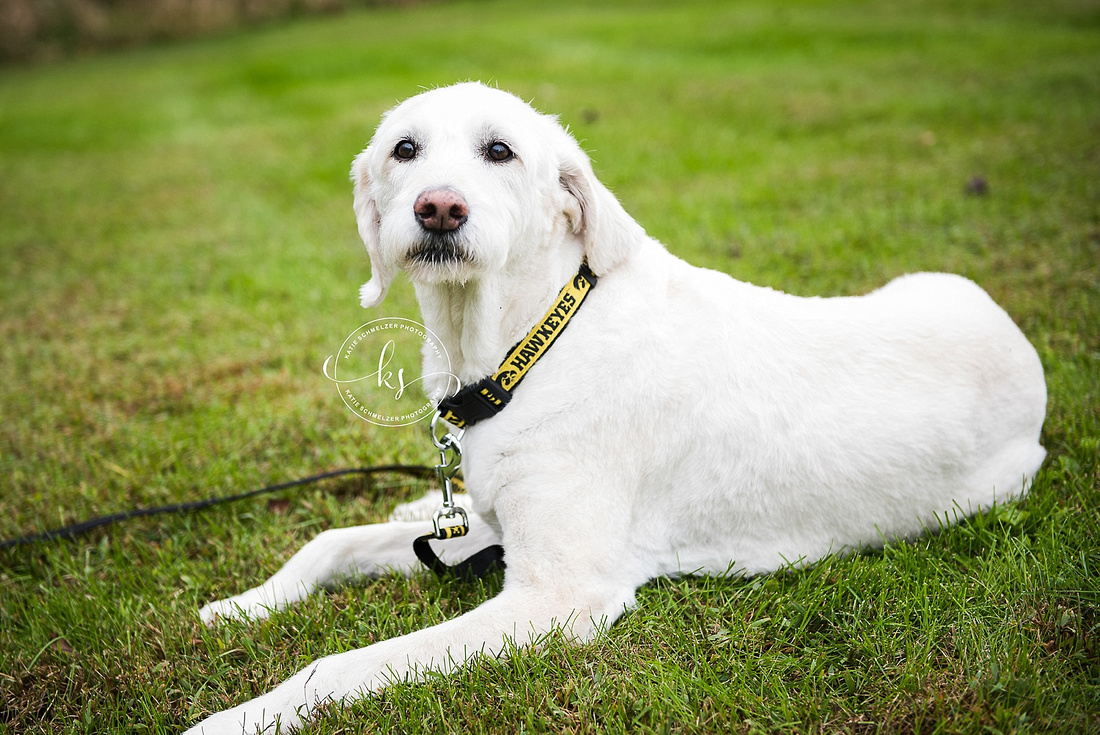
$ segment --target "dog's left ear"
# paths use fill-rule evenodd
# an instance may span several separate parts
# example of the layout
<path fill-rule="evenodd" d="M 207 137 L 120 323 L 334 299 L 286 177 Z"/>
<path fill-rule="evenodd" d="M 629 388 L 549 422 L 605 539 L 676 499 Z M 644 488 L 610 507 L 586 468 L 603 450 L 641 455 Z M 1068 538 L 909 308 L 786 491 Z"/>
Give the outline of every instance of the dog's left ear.
<path fill-rule="evenodd" d="M 568 142 L 561 147 L 559 170 L 560 184 L 576 202 L 578 210 L 566 211 L 571 218 L 574 232 L 583 235 L 585 252 L 590 267 L 597 276 L 604 275 L 627 257 L 636 242 L 646 236 L 644 229 L 629 215 L 611 192 L 595 176 L 588 157 L 567 132 L 561 131 Z"/>
<path fill-rule="evenodd" d="M 377 207 L 370 190 L 370 180 L 367 160 L 369 148 L 360 153 L 355 159 L 351 171 L 351 177 L 354 188 L 354 209 L 356 216 L 359 234 L 367 249 L 371 265 L 371 279 L 360 288 L 360 304 L 365 308 L 370 308 L 379 304 L 384 299 L 394 273 L 383 262 L 380 251 L 380 218 Z"/>

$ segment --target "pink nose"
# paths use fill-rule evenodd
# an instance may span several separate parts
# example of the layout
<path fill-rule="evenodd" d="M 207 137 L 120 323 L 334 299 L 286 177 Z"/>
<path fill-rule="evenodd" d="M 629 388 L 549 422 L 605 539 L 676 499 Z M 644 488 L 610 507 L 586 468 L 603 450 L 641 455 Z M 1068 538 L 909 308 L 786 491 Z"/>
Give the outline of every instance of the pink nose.
<path fill-rule="evenodd" d="M 451 232 L 458 229 L 466 220 L 469 214 L 469 208 L 464 198 L 457 191 L 447 188 L 427 189 L 417 197 L 413 207 L 414 213 L 423 228 L 433 232 L 440 233 Z"/>

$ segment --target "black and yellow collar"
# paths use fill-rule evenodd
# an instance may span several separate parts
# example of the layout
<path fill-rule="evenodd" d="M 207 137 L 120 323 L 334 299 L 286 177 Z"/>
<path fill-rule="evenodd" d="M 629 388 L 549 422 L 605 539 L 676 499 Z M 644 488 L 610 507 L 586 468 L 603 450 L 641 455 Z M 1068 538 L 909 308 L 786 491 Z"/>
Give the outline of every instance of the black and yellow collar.
<path fill-rule="evenodd" d="M 493 417 L 503 409 L 511 399 L 513 391 L 534 364 L 550 347 L 567 325 L 598 279 L 583 260 L 576 276 L 560 291 L 554 305 L 534 327 L 511 349 L 498 369 L 494 374 L 461 389 L 455 395 L 440 402 L 438 408 L 439 416 L 457 428 L 466 428 L 484 419 Z"/>

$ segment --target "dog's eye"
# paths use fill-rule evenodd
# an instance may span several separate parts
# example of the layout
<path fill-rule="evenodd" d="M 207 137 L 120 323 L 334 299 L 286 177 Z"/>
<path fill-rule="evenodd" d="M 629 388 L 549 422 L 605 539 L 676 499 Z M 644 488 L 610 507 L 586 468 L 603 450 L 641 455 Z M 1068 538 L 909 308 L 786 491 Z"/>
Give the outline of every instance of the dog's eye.
<path fill-rule="evenodd" d="M 415 143 L 407 139 L 398 142 L 393 151 L 393 157 L 399 160 L 411 160 L 416 156 L 418 149 Z"/>
<path fill-rule="evenodd" d="M 489 159 L 495 162 L 504 162 L 513 158 L 514 154 L 510 148 L 502 142 L 498 141 L 494 141 L 487 145 L 485 151 L 485 156 Z"/>

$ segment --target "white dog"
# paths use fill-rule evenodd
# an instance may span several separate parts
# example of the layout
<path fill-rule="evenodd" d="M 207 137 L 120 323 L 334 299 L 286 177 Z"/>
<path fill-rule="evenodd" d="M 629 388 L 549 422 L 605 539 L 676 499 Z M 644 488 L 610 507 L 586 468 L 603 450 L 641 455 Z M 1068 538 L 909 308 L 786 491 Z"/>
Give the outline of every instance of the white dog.
<path fill-rule="evenodd" d="M 476 84 L 461 84 L 412 97 L 389 112 L 352 168 L 357 225 L 370 255 L 372 278 L 360 291 L 363 307 L 379 305 L 398 270 L 412 278 L 425 322 L 449 349 L 454 373 L 467 385 L 493 374 L 514 345 L 568 300 L 558 290 L 573 281 L 584 259 L 598 280 L 550 350 L 545 351 L 501 412 L 468 428 L 462 441 L 470 507 L 470 536 L 436 544 L 449 559 L 460 559 L 489 544 L 503 543 L 507 568 L 501 594 L 449 622 L 315 662 L 272 691 L 204 721 L 190 732 L 235 733 L 295 727 L 321 702 L 349 700 L 425 670 L 448 671 L 479 654 L 499 655 L 510 642 L 529 643 L 555 628 L 583 642 L 634 604 L 635 589 L 654 577 L 687 573 L 758 574 L 921 533 L 1024 493 L 1046 454 L 1038 442 L 1047 397 L 1038 355 L 1012 321 L 981 289 L 962 277 L 940 274 L 907 275 L 864 297 L 798 298 L 689 266 L 648 236 L 595 177 L 585 153 L 558 124 L 509 94 Z M 341 577 L 420 569 L 410 544 L 432 524 L 423 519 L 324 532 L 262 586 L 204 607 L 201 617 L 267 616 Z M 425 376 L 447 371 L 426 351 Z"/>

